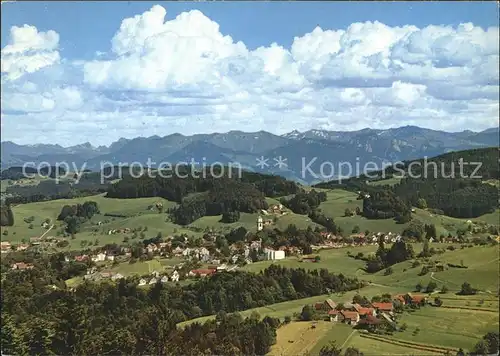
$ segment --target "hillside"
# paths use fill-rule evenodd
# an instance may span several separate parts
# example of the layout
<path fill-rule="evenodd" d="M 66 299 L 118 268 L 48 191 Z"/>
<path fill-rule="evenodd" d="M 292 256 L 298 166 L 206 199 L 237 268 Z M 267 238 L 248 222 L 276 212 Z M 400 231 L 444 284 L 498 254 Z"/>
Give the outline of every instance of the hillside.
<path fill-rule="evenodd" d="M 426 161 L 421 159 L 402 163 L 371 174 L 349 179 L 343 182 L 334 181 L 318 184 L 314 187 L 332 189 L 341 188 L 356 192 L 362 191 L 370 194 L 369 198 L 364 199 L 363 216 L 375 218 L 394 217 L 398 219 L 407 219 L 409 205 L 435 209 L 436 214 L 443 214 L 460 218 L 476 218 L 482 215 L 493 213 L 498 207 L 498 189 L 495 185 L 482 183 L 499 179 L 498 155 L 498 148 L 485 148 L 456 152 L 435 157 Z M 397 205 L 397 198 L 408 205 Z M 470 164 L 462 165 L 458 162 L 462 161 Z"/>

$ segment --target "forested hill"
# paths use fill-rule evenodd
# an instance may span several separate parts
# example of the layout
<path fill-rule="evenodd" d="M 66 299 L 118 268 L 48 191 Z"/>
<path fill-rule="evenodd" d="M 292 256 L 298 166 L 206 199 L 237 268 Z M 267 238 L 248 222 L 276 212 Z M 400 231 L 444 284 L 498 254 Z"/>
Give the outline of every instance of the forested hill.
<path fill-rule="evenodd" d="M 450 153 L 429 159 L 421 159 L 404 163 L 386 168 L 385 171 L 376 172 L 342 182 L 334 181 L 315 185 L 319 188 L 342 188 L 354 191 L 358 191 L 368 194 L 364 199 L 364 215 L 369 218 L 382 218 L 407 216 L 404 220 L 408 218 L 408 206 L 428 207 L 450 216 L 463 218 L 474 217 L 493 211 L 498 207 L 499 201 L 498 187 L 494 183 L 500 177 L 499 170 L 499 150 L 496 146 L 492 148 L 478 149 Z"/>
<path fill-rule="evenodd" d="M 208 172 L 208 170 L 194 173 L 185 171 L 181 174 L 172 174 L 170 178 L 166 175 L 153 177 L 145 175 L 139 178 L 126 177 L 108 189 L 107 197 L 120 198 L 161 197 L 179 203 L 179 206 L 170 212 L 172 220 L 177 224 L 186 225 L 204 216 L 213 216 L 235 212 L 242 212 L 253 213 L 268 208 L 265 197 L 272 197 L 283 196 L 297 193 L 303 190 L 297 184 L 281 177 L 256 173 L 241 171 L 241 175 L 238 171 L 224 172 L 223 176 L 218 172 Z"/>

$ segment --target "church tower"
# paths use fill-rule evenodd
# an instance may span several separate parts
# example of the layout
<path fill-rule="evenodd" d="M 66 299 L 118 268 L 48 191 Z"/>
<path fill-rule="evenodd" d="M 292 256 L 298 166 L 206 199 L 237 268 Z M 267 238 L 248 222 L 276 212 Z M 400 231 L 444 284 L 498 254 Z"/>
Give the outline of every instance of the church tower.
<path fill-rule="evenodd" d="M 257 231 L 262 231 L 263 229 L 263 220 L 261 216 L 259 216 L 257 220 Z"/>

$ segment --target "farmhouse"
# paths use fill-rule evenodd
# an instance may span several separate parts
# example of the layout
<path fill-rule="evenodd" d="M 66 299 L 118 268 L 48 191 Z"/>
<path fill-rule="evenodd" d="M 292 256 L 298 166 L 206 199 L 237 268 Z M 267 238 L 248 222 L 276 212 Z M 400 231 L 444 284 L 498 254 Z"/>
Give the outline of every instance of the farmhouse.
<path fill-rule="evenodd" d="M 393 310 L 393 303 L 385 303 L 375 302 L 373 303 L 372 304 L 373 308 L 374 308 L 379 312 L 392 312 Z"/>
<path fill-rule="evenodd" d="M 359 313 L 355 311 L 350 311 L 344 310 L 340 312 L 340 314 L 342 318 L 344 323 L 354 326 L 357 325 L 360 320 L 360 318 Z"/>
<path fill-rule="evenodd" d="M 92 261 L 94 262 L 98 262 L 105 261 L 106 259 L 106 254 L 102 253 L 98 253 L 97 255 L 93 256 L 92 257 Z"/>
<path fill-rule="evenodd" d="M 108 271 L 104 271 L 100 273 L 101 277 L 104 278 L 111 278 L 113 276 L 113 272 Z"/>
<path fill-rule="evenodd" d="M 148 245 L 147 245 L 146 249 L 148 253 L 153 253 L 157 251 L 158 251 L 158 247 L 154 244 L 150 244 Z"/>
<path fill-rule="evenodd" d="M 266 259 L 269 260 L 280 260 L 285 258 L 285 252 L 283 251 L 277 250 L 265 249 L 264 252 L 266 255 Z"/>
<path fill-rule="evenodd" d="M 374 316 L 376 315 L 376 311 L 375 308 L 366 307 L 362 307 L 362 306 L 358 304 L 354 304 L 353 307 L 353 308 L 359 313 L 360 317 L 370 316 Z"/>
<path fill-rule="evenodd" d="M 114 280 L 118 280 L 124 278 L 124 276 L 122 274 L 118 273 L 116 274 L 114 274 L 111 278 L 111 280 L 116 281 Z"/>
<path fill-rule="evenodd" d="M 39 245 L 41 242 L 41 238 L 39 237 L 31 237 L 30 239 L 30 243 L 33 245 Z"/>
<path fill-rule="evenodd" d="M 330 310 L 328 313 L 331 322 L 337 322 L 339 321 L 341 316 L 340 311 L 333 309 L 334 310 Z"/>
<path fill-rule="evenodd" d="M 152 278 L 151 278 L 148 284 L 151 285 L 156 284 L 158 280 L 156 280 L 158 279 L 154 277 Z"/>
<path fill-rule="evenodd" d="M 328 312 L 335 309 L 337 305 L 334 301 L 330 299 L 327 299 L 323 302 L 319 302 L 315 304 L 315 309 L 318 310 L 328 311 Z"/>
<path fill-rule="evenodd" d="M 179 273 L 175 270 L 170 277 L 173 282 L 178 282 L 179 280 Z"/>
<path fill-rule="evenodd" d="M 13 270 L 26 270 L 34 268 L 34 266 L 33 264 L 29 264 L 22 262 L 18 262 L 20 263 L 15 263 L 11 266 Z"/>
<path fill-rule="evenodd" d="M 427 298 L 425 295 L 414 295 L 410 293 L 405 293 L 407 294 L 401 294 L 397 295 L 392 299 L 400 301 L 403 304 L 422 304 L 426 302 Z"/>
<path fill-rule="evenodd" d="M 361 325 L 365 325 L 372 326 L 381 324 L 383 321 L 372 315 L 369 315 L 365 318 L 360 320 L 359 323 Z"/>
<path fill-rule="evenodd" d="M 9 251 L 10 251 L 11 247 L 11 246 L 10 242 L 6 241 L 2 241 L 1 244 L 1 253 L 5 253 Z"/>
<path fill-rule="evenodd" d="M 16 251 L 23 251 L 28 249 L 30 245 L 28 244 L 20 244 L 16 247 Z"/>
<path fill-rule="evenodd" d="M 80 256 L 75 256 L 74 260 L 78 262 L 82 262 L 88 259 L 88 255 L 78 255 Z"/>
<path fill-rule="evenodd" d="M 203 277 L 211 275 L 215 273 L 216 273 L 216 269 L 194 269 L 189 272 L 189 276 L 198 276 Z"/>

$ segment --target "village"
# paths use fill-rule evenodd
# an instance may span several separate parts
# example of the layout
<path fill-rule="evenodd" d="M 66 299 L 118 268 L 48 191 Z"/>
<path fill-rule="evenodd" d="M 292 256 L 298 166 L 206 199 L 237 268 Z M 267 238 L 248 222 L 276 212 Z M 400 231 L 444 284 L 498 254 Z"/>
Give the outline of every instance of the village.
<path fill-rule="evenodd" d="M 87 264 L 87 271 L 82 280 L 98 282 L 105 280 L 117 281 L 129 276 L 121 272 L 117 266 L 127 263 L 136 263 L 155 260 L 166 261 L 175 261 L 175 263 L 168 263 L 166 268 L 155 265 L 145 273 L 139 274 L 137 282 L 139 286 L 152 285 L 158 282 L 164 283 L 209 276 L 222 271 L 232 271 L 245 265 L 260 261 L 269 261 L 282 260 L 289 257 L 299 258 L 299 262 L 319 262 L 319 256 L 314 254 L 323 250 L 376 245 L 381 241 L 385 243 L 395 243 L 404 238 L 399 234 L 391 232 L 361 233 L 354 233 L 347 236 L 338 236 L 325 231 L 318 231 L 322 244 L 310 245 L 310 250 L 313 254 L 305 254 L 300 247 L 289 244 L 275 248 L 263 244 L 262 239 L 247 231 L 243 240 L 228 245 L 228 251 L 224 251 L 216 246 L 217 239 L 225 235 L 214 232 L 205 235 L 203 245 L 194 244 L 188 236 L 169 236 L 146 240 L 142 243 L 128 244 L 108 244 L 102 247 L 87 248 L 79 253 L 75 251 L 63 252 L 66 262 L 74 261 Z M 12 244 L 8 241 L 1 241 L 1 253 L 5 254 L 13 252 L 42 249 L 51 249 L 55 252 L 60 252 L 56 248 L 67 243 L 67 238 L 45 234 L 39 237 L 32 237 L 19 244 Z M 271 228 L 275 220 L 268 217 L 286 215 L 287 211 L 280 203 L 261 211 L 256 220 L 256 232 L 258 233 Z M 35 267 L 26 261 L 19 261 L 11 264 L 11 270 L 28 270 Z M 127 234 L 134 232 L 129 228 L 107 230 L 106 235 Z M 459 242 L 457 237 L 441 237 L 440 242 L 449 243 Z M 336 314 L 336 318 L 346 317 L 344 315 Z M 48 224 L 45 228 L 50 232 Z M 429 242 L 433 242 L 432 237 Z"/>

